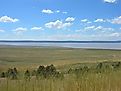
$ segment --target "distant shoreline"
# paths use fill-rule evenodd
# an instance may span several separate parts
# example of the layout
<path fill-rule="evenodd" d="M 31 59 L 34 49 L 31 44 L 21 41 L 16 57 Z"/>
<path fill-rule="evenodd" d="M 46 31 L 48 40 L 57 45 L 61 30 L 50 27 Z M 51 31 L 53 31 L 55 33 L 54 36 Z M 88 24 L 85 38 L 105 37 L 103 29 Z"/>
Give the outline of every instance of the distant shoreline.
<path fill-rule="evenodd" d="M 27 40 L 0 40 L 0 42 L 12 42 L 10 43 L 14 42 L 19 43 L 17 42 L 29 43 L 33 42 L 34 43 L 121 43 L 121 41 L 41 41 Z"/>
<path fill-rule="evenodd" d="M 78 48 L 74 47 L 67 47 L 53 46 L 30 46 L 26 45 L 28 46 L 15 45 L 0 45 L 0 48 L 52 48 L 57 49 L 55 48 L 59 49 L 57 48 L 62 49 L 60 48 L 65 49 L 71 49 L 69 48 L 74 49 L 78 49 L 91 50 L 110 50 L 117 51 L 121 51 L 121 49 L 118 49 L 114 48 L 116 49 L 110 48 L 88 48 L 90 47 L 86 48 L 80 48 L 76 47 Z"/>
<path fill-rule="evenodd" d="M 121 41 L 29 41 L 31 40 L 27 41 L 29 40 L 25 41 L 26 40 L 22 41 L 18 40 L 20 41 L 12 41 L 14 40 L 10 41 L 6 40 L 1 40 L 0 43 L 0 47 L 18 47 L 22 48 L 26 47 L 27 49 L 27 47 L 34 48 L 32 47 L 37 48 L 74 48 L 89 49 L 106 49 L 117 50 L 121 50 Z"/>

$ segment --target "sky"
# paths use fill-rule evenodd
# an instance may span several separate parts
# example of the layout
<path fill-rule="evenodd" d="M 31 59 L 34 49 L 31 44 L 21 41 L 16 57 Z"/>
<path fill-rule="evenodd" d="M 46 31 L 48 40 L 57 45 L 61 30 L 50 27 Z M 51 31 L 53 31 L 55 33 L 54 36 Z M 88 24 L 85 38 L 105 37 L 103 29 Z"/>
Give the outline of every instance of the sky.
<path fill-rule="evenodd" d="M 101 40 L 121 40 L 121 0 L 0 0 L 0 40 L 57 40 L 62 41 L 66 40 L 81 41 L 85 40 L 89 41 L 90 40 L 94 41 Z"/>

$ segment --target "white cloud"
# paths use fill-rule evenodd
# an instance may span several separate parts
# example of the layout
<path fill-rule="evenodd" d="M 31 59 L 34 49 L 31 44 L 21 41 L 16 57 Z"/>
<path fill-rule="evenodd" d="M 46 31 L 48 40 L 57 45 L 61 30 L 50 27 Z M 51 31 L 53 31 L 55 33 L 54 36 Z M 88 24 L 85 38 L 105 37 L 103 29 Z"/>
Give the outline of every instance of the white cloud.
<path fill-rule="evenodd" d="M 103 19 L 97 19 L 93 22 L 107 22 Z"/>
<path fill-rule="evenodd" d="M 93 22 L 108 22 L 114 24 L 121 24 L 121 16 L 118 17 L 110 19 L 97 19 Z M 86 20 L 85 21 L 86 23 Z"/>
<path fill-rule="evenodd" d="M 5 32 L 5 30 L 1 29 L 0 28 L 0 32 Z"/>
<path fill-rule="evenodd" d="M 93 22 L 91 22 L 87 19 L 82 19 L 81 22 L 84 23 L 89 23 L 87 24 L 91 23 Z"/>
<path fill-rule="evenodd" d="M 20 21 L 18 19 L 9 17 L 10 16 L 4 16 L 0 17 L 0 22 L 15 22 Z"/>
<path fill-rule="evenodd" d="M 41 27 L 32 27 L 31 30 L 45 30 Z"/>
<path fill-rule="evenodd" d="M 93 22 L 97 22 L 95 23 L 100 22 L 98 23 L 104 22 L 104 23 L 108 22 L 114 24 L 121 24 L 121 16 L 118 17 L 110 19 L 104 19 L 100 18 L 93 21 Z M 87 19 L 82 19 L 81 22 L 84 23 L 93 23 Z"/>
<path fill-rule="evenodd" d="M 73 24 L 69 22 L 67 23 L 63 23 L 63 28 L 68 27 L 69 27 Z"/>
<path fill-rule="evenodd" d="M 121 24 L 121 16 L 118 17 L 111 20 L 107 20 L 110 22 L 114 24 Z"/>
<path fill-rule="evenodd" d="M 57 10 L 56 13 L 60 13 L 60 10 Z"/>
<path fill-rule="evenodd" d="M 107 27 L 99 26 L 95 27 L 97 26 L 89 26 L 84 28 L 86 30 L 96 30 L 109 31 L 113 31 L 115 29 Z"/>
<path fill-rule="evenodd" d="M 40 12 L 47 14 L 59 13 L 66 14 L 67 14 L 67 12 L 63 12 L 59 10 L 54 10 L 48 9 L 44 9 Z"/>
<path fill-rule="evenodd" d="M 69 12 L 62 12 L 63 14 L 67 14 Z"/>
<path fill-rule="evenodd" d="M 105 27 L 99 26 L 94 29 L 95 30 L 99 30 L 108 31 L 106 30 L 110 31 L 113 31 L 115 29 L 111 28 L 107 27 L 109 28 Z"/>
<path fill-rule="evenodd" d="M 94 30 L 104 30 L 104 27 L 100 26 L 97 27 L 96 26 Z"/>
<path fill-rule="evenodd" d="M 19 27 L 14 30 L 13 31 L 17 33 L 21 33 L 27 31 L 27 28 Z"/>
<path fill-rule="evenodd" d="M 84 23 L 89 21 L 87 20 L 89 19 L 84 19 L 80 21 L 83 22 L 84 22 Z"/>
<path fill-rule="evenodd" d="M 67 23 L 63 23 L 63 22 L 59 20 L 55 20 L 57 21 L 47 23 L 46 22 L 45 27 L 52 29 L 60 29 L 64 28 L 69 27 L 73 24 L 69 22 Z"/>
<path fill-rule="evenodd" d="M 104 0 L 104 2 L 109 3 L 116 3 L 118 1 L 116 0 Z"/>
<path fill-rule="evenodd" d="M 68 19 L 67 17 L 65 21 L 68 22 L 72 22 L 76 19 L 73 17 L 68 17 Z"/>
<path fill-rule="evenodd" d="M 121 34 L 116 32 L 115 33 L 111 33 L 109 36 L 113 37 L 117 37 L 121 36 Z"/>
<path fill-rule="evenodd" d="M 88 27 L 83 28 L 86 30 L 95 29 L 95 26 L 90 26 Z"/>
<path fill-rule="evenodd" d="M 54 13 L 52 10 L 48 9 L 44 9 L 43 8 L 42 13 L 50 14 Z"/>

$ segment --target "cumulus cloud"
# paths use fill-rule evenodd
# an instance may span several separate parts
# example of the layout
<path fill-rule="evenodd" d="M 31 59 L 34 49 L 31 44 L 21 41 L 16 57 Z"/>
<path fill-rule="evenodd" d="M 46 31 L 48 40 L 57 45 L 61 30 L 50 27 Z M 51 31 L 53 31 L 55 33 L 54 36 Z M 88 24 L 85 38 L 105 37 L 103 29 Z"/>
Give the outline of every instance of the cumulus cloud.
<path fill-rule="evenodd" d="M 19 27 L 14 30 L 13 31 L 17 33 L 21 33 L 27 31 L 27 28 Z"/>
<path fill-rule="evenodd" d="M 120 33 L 114 32 L 116 33 L 112 33 L 108 36 L 114 37 L 118 37 L 121 36 L 121 33 Z"/>
<path fill-rule="evenodd" d="M 8 17 L 10 16 L 4 16 L 0 17 L 0 22 L 15 22 L 19 21 L 19 19 Z"/>
<path fill-rule="evenodd" d="M 69 27 L 73 24 L 69 22 L 67 23 L 63 23 L 63 28 L 65 27 Z"/>
<path fill-rule="evenodd" d="M 66 12 L 65 12 L 58 10 L 54 10 L 48 9 L 44 9 L 40 12 L 47 14 L 59 13 L 66 14 L 68 13 Z"/>
<path fill-rule="evenodd" d="M 99 26 L 94 29 L 95 30 L 99 30 L 108 31 L 106 30 L 110 31 L 113 31 L 115 29 L 112 28 Z"/>
<path fill-rule="evenodd" d="M 93 21 L 93 22 L 100 23 L 104 23 L 108 22 L 114 24 L 121 24 L 121 16 L 118 17 L 110 19 L 106 19 L 100 18 Z M 82 19 L 81 22 L 84 23 L 92 23 L 92 21 L 90 21 L 87 19 Z"/>
<path fill-rule="evenodd" d="M 1 29 L 0 28 L 0 32 L 5 32 L 5 30 Z"/>
<path fill-rule="evenodd" d="M 107 20 L 110 22 L 114 24 L 121 24 L 121 16 L 118 17 L 111 20 Z"/>
<path fill-rule="evenodd" d="M 82 19 L 81 22 L 84 23 L 92 23 L 87 19 Z"/>
<path fill-rule="evenodd" d="M 118 17 L 110 19 L 97 19 L 93 22 L 97 22 L 95 23 L 99 22 L 101 23 L 102 22 L 108 22 L 114 24 L 121 24 L 121 16 Z M 87 20 L 83 20 L 83 22 L 87 22 Z"/>
<path fill-rule="evenodd" d="M 50 29 L 60 29 L 64 28 L 69 27 L 73 24 L 69 22 L 67 23 L 65 23 L 59 20 L 57 20 L 53 22 L 46 23 L 45 26 L 46 27 Z"/>
<path fill-rule="evenodd" d="M 55 13 L 51 10 L 49 9 L 44 9 L 43 8 L 42 13 L 49 14 Z"/>
<path fill-rule="evenodd" d="M 116 0 L 104 0 L 104 2 L 109 3 L 116 3 L 118 1 Z"/>
<path fill-rule="evenodd" d="M 32 27 L 31 30 L 45 30 L 41 27 Z"/>
<path fill-rule="evenodd" d="M 97 19 L 93 22 L 107 22 L 103 19 Z"/>
<path fill-rule="evenodd" d="M 76 19 L 73 17 L 68 17 L 68 19 L 67 17 L 65 21 L 68 22 L 72 22 Z"/>
<path fill-rule="evenodd" d="M 113 31 L 115 29 L 112 28 L 100 26 L 90 26 L 83 28 L 86 30 L 96 30 L 109 31 Z"/>
<path fill-rule="evenodd" d="M 82 20 L 80 21 L 82 22 L 88 22 L 88 19 L 84 19 Z"/>

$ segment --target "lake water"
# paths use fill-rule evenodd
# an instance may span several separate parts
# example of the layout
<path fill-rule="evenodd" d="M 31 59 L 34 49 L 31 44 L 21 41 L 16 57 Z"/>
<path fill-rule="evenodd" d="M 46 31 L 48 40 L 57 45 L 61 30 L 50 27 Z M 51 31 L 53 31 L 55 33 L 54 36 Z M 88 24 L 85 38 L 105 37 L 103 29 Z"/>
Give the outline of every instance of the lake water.
<path fill-rule="evenodd" d="M 25 46 L 32 47 L 30 46 L 35 47 L 33 46 L 38 47 L 61 47 L 76 48 L 85 48 L 100 49 L 121 49 L 121 43 L 80 43 L 82 42 L 78 43 L 73 42 L 75 43 L 68 42 L 70 43 L 66 42 L 68 43 L 64 42 L 65 43 L 59 42 L 61 43 L 57 42 L 58 43 L 54 42 L 55 43 L 51 42 L 0 42 L 0 45 L 3 46 L 23 46 L 24 47 Z"/>

